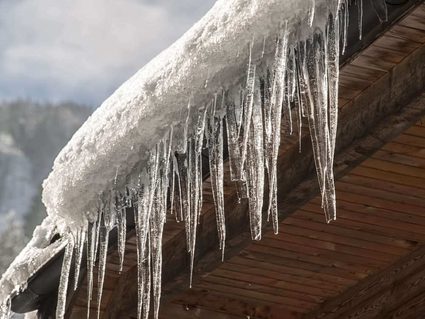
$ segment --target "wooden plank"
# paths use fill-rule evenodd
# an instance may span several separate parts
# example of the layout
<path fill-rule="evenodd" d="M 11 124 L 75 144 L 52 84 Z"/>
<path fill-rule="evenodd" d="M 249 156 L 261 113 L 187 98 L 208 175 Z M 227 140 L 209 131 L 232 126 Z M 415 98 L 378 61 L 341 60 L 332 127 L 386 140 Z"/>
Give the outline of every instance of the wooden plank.
<path fill-rule="evenodd" d="M 323 295 L 311 294 L 310 291 L 297 291 L 286 289 L 290 284 L 285 285 L 285 283 L 277 283 L 273 285 L 266 285 L 257 281 L 254 277 L 248 278 L 242 276 L 233 277 L 218 275 L 214 273 L 202 278 L 201 282 L 196 284 L 196 287 L 200 288 L 211 289 L 209 288 L 223 289 L 223 291 L 228 291 L 228 287 L 242 289 L 240 290 L 245 290 L 254 296 L 257 293 L 263 293 L 274 297 L 278 304 L 290 305 L 301 308 L 306 306 L 309 307 L 314 307 L 315 304 L 320 303 L 324 301 Z M 261 300 L 261 296 L 257 299 Z M 268 299 L 263 300 L 268 302 Z"/>
<path fill-rule="evenodd" d="M 168 303 L 165 307 L 161 307 L 159 317 L 161 319 L 171 319 L 169 318 L 178 319 L 197 319 L 201 318 L 206 319 L 239 319 L 242 317 L 223 312 L 209 310 L 198 306 L 187 305 L 183 305 L 172 303 Z"/>
<path fill-rule="evenodd" d="M 371 81 L 372 84 L 374 82 L 386 74 L 386 72 L 367 67 L 368 66 L 362 66 L 358 65 L 348 64 L 341 70 L 341 74 L 365 81 Z"/>
<path fill-rule="evenodd" d="M 397 64 L 392 62 L 381 60 L 376 59 L 373 57 L 363 56 L 365 55 L 361 55 L 359 56 L 353 60 L 352 65 L 361 66 L 359 67 L 374 69 L 379 71 L 388 72 Z"/>
<path fill-rule="evenodd" d="M 390 35 L 401 38 L 406 39 L 412 42 L 417 42 L 423 44 L 425 43 L 425 31 L 419 29 L 415 29 L 401 25 L 394 25 L 389 32 Z"/>
<path fill-rule="evenodd" d="M 377 59 L 381 59 L 388 62 L 397 64 L 401 62 L 406 56 L 406 54 L 402 52 L 389 48 L 385 48 L 372 44 L 367 48 L 363 51 L 362 55 L 363 55 Z"/>
<path fill-rule="evenodd" d="M 372 158 L 379 159 L 395 163 L 397 163 L 414 167 L 421 168 L 425 169 L 425 159 L 420 158 L 401 154 L 397 154 L 381 150 L 379 150 L 372 155 Z"/>
<path fill-rule="evenodd" d="M 200 308 L 227 313 L 241 317 L 245 317 L 269 319 L 279 319 L 283 318 L 288 319 L 300 319 L 302 309 L 296 309 L 299 311 L 291 311 L 284 307 L 276 305 L 272 303 L 240 296 L 225 292 L 217 292 L 213 290 L 197 289 L 191 289 L 173 299 L 172 303 L 185 305 L 186 307 L 193 308 Z"/>
<path fill-rule="evenodd" d="M 373 251 L 381 252 L 382 251 L 388 253 L 388 254 L 399 255 L 405 252 L 404 248 L 397 247 L 391 244 L 394 240 L 378 235 L 370 234 L 360 231 L 342 229 L 332 224 L 328 224 L 312 221 L 300 220 L 292 216 L 282 221 L 285 225 L 282 229 L 282 231 L 296 231 L 301 235 L 305 233 L 307 237 L 338 242 L 355 247 L 363 247 Z"/>
<path fill-rule="evenodd" d="M 405 305 L 410 300 L 414 299 L 417 295 L 425 290 L 425 245 L 421 247 L 388 268 L 383 272 L 377 274 L 361 282 L 335 298 L 326 302 L 317 309 L 305 317 L 306 319 L 321 318 L 331 319 L 342 318 L 379 318 L 392 318 L 389 316 L 381 316 L 383 311 L 388 310 L 393 311 L 399 307 Z"/>
<path fill-rule="evenodd" d="M 348 192 L 341 190 L 337 190 L 337 195 L 339 199 L 355 204 L 358 203 L 367 203 L 363 206 L 369 206 L 384 209 L 390 211 L 401 212 L 401 213 L 405 212 L 416 215 L 420 216 L 424 216 L 424 211 L 423 207 L 418 206 L 410 204 L 402 203 L 395 200 L 391 200 L 388 198 L 380 198 L 371 194 L 368 195 Z M 399 195 L 400 197 L 403 195 Z"/>
<path fill-rule="evenodd" d="M 418 125 L 414 125 L 407 130 L 404 133 L 408 135 L 413 135 L 419 137 L 425 138 L 425 127 L 423 126 Z"/>
<path fill-rule="evenodd" d="M 299 276 L 289 275 L 284 273 L 267 270 L 262 268 L 250 267 L 244 264 L 238 264 L 229 262 L 228 261 L 214 271 L 214 275 L 231 278 L 239 278 L 245 281 L 252 281 L 269 286 L 274 286 L 293 291 L 302 292 L 306 292 L 306 288 L 310 295 L 323 296 L 331 294 L 329 293 L 335 294 L 339 292 L 342 286 L 338 285 L 339 289 L 336 289 L 334 284 L 329 284 L 329 282 L 319 280 L 311 278 L 306 278 Z"/>
<path fill-rule="evenodd" d="M 271 247 L 287 251 L 290 251 L 302 255 L 313 256 L 328 260 L 337 260 L 352 265 L 361 267 L 366 266 L 373 270 L 379 268 L 386 263 L 375 258 L 365 258 L 356 254 L 351 254 L 343 250 L 334 250 L 315 247 L 313 243 L 317 240 L 303 237 L 308 240 L 304 242 L 294 242 L 286 239 L 291 236 L 286 235 L 286 236 L 279 237 L 275 236 L 274 238 L 268 237 L 264 237 L 258 245 L 266 247 Z M 368 257 L 374 256 L 374 252 L 370 252 Z M 395 258 L 389 258 L 390 260 Z"/>
<path fill-rule="evenodd" d="M 365 277 L 374 271 L 377 268 L 372 268 L 365 265 L 355 264 L 338 260 L 325 259 L 318 256 L 305 255 L 290 251 L 261 245 L 252 245 L 247 248 L 247 252 L 256 252 L 279 258 L 281 258 L 282 262 L 290 259 L 296 262 L 303 262 L 322 266 L 333 270 L 338 269 L 354 274 L 356 277 L 361 278 Z"/>
<path fill-rule="evenodd" d="M 282 247 L 286 248 L 286 243 L 297 243 L 302 245 L 306 247 L 314 247 L 334 251 L 339 253 L 338 256 L 347 254 L 360 257 L 364 263 L 365 258 L 382 263 L 383 262 L 388 262 L 394 260 L 394 255 L 390 255 L 382 252 L 376 253 L 364 248 L 360 248 L 342 244 L 338 242 L 328 241 L 320 239 L 313 239 L 307 238 L 303 236 L 287 233 L 285 232 L 286 236 L 278 236 L 270 234 L 265 234 L 264 238 L 267 238 L 279 241 L 281 241 Z M 293 217 L 302 218 L 307 217 L 312 220 L 322 222 L 320 214 L 310 214 L 303 211 L 298 211 Z M 373 264 L 378 265 L 378 262 Z"/>
<path fill-rule="evenodd" d="M 241 287 L 240 283 L 236 287 L 237 280 L 232 281 L 228 280 L 233 284 L 207 283 L 200 282 L 196 284 L 197 289 L 200 289 L 217 293 L 229 296 L 237 296 L 237 298 L 250 299 L 254 301 L 253 304 L 260 302 L 266 303 L 270 305 L 285 305 L 285 309 L 290 309 L 297 310 L 301 312 L 306 312 L 310 309 L 314 308 L 316 304 L 314 301 L 310 301 L 300 300 L 280 295 L 271 294 L 266 287 L 260 288 L 258 284 L 256 288 L 261 290 L 260 291 L 247 289 L 248 285 Z"/>
<path fill-rule="evenodd" d="M 394 141 L 383 146 L 382 149 L 386 151 L 393 152 L 400 154 L 402 154 L 421 158 L 425 158 L 425 149 L 420 147 L 404 144 Z"/>
<path fill-rule="evenodd" d="M 411 41 L 407 39 L 401 38 L 388 34 L 384 34 L 384 35 L 377 39 L 373 44 L 377 47 L 387 48 L 401 52 L 407 55 L 410 54 L 421 46 L 421 44 L 417 42 Z"/>
<path fill-rule="evenodd" d="M 365 186 L 361 185 L 348 183 L 343 181 L 338 181 L 337 186 L 338 192 L 350 193 L 355 194 L 363 195 L 384 200 L 387 200 L 391 202 L 396 202 L 405 208 L 403 211 L 404 215 L 411 212 L 415 213 L 416 211 L 420 212 L 415 216 L 421 216 L 416 220 L 425 222 L 425 212 L 419 208 L 425 208 L 425 197 L 421 198 L 411 196 L 407 193 L 399 193 L 393 192 L 386 190 L 382 190 L 372 187 Z M 369 207 L 374 205 L 369 205 L 369 202 L 363 202 L 362 205 Z M 392 212 L 396 209 L 391 209 Z M 409 208 L 414 207 L 411 209 Z"/>
<path fill-rule="evenodd" d="M 284 279 L 289 281 L 288 276 L 298 282 L 305 284 L 306 286 L 319 284 L 319 286 L 331 291 L 333 287 L 337 292 L 347 286 L 353 285 L 355 281 L 338 275 L 334 273 L 322 272 L 317 271 L 317 268 L 305 267 L 292 266 L 281 262 L 273 263 L 266 260 L 262 260 L 263 255 L 258 254 L 246 253 L 244 252 L 242 255 L 233 257 L 221 266 L 225 268 L 228 264 L 233 269 L 237 269 L 245 267 L 249 267 L 249 271 L 255 271 L 255 269 L 266 274 L 270 272 L 274 275 L 281 273 Z M 272 277 L 276 279 L 280 277 Z"/>
<path fill-rule="evenodd" d="M 351 272 L 340 268 L 322 264 L 296 259 L 284 257 L 278 252 L 273 255 L 260 249 L 262 248 L 248 249 L 248 248 L 239 254 L 241 256 L 253 259 L 260 261 L 264 263 L 269 263 L 277 265 L 282 265 L 284 260 L 284 265 L 291 268 L 297 268 L 305 270 L 333 276 L 335 281 L 340 282 L 354 282 L 359 279 L 365 277 L 365 273 Z"/>
<path fill-rule="evenodd" d="M 392 183 L 382 180 L 373 178 L 368 176 L 351 173 L 347 175 L 340 178 L 338 182 L 345 182 L 349 183 L 382 190 L 387 191 L 398 194 L 409 194 L 409 196 L 419 199 L 425 198 L 425 190 L 410 186 Z"/>
<path fill-rule="evenodd" d="M 401 134 L 401 135 L 397 137 L 396 142 L 404 144 L 408 144 L 408 145 L 425 149 L 425 139 L 424 137 L 420 137 L 408 135 L 406 134 Z"/>
<path fill-rule="evenodd" d="M 371 158 L 364 162 L 361 166 L 378 169 L 385 171 L 392 172 L 404 175 L 421 178 L 425 178 L 425 169 L 414 167 L 407 166 L 402 164 L 392 162 L 384 160 Z"/>
<path fill-rule="evenodd" d="M 384 181 L 408 186 L 417 187 L 425 190 L 425 186 L 422 179 L 410 176 L 407 176 L 380 170 L 372 168 L 364 167 L 356 167 L 352 172 L 359 175 L 372 177 L 376 179 L 380 179 Z"/>
<path fill-rule="evenodd" d="M 398 226 L 400 222 L 388 222 L 387 225 L 383 224 L 381 220 L 376 220 L 374 217 L 370 218 L 366 212 L 363 216 L 357 213 L 354 213 L 347 210 L 339 210 L 337 220 L 331 223 L 334 224 L 343 229 L 352 229 L 364 232 L 369 236 L 372 234 L 384 237 L 395 246 L 410 250 L 416 247 L 419 242 L 424 242 L 425 238 L 423 233 L 408 231 L 403 227 Z M 313 206 L 304 206 L 302 212 L 299 216 L 300 219 L 306 216 L 311 219 L 320 220 L 322 212 L 317 211 L 321 206 L 311 205 Z M 315 217 L 306 213 L 315 213 Z"/>

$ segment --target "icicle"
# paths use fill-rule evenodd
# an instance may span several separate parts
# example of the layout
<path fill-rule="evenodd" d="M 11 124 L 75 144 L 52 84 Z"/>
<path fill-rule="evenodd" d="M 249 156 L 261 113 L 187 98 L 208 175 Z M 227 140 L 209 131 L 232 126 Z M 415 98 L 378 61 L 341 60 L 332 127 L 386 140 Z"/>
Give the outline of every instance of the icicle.
<path fill-rule="evenodd" d="M 362 40 L 363 28 L 363 0 L 357 0 L 358 12 L 358 22 L 359 36 L 359 40 Z"/>
<path fill-rule="evenodd" d="M 161 293 L 162 258 L 162 240 L 163 232 L 166 216 L 166 200 L 164 200 L 164 194 L 166 190 L 162 184 L 158 183 L 156 190 L 150 223 L 150 241 L 152 264 L 152 282 L 154 313 L 154 318 L 157 319 L 159 315 L 159 308 Z M 160 169 L 164 174 L 164 166 Z M 166 176 L 162 176 L 161 181 Z"/>
<path fill-rule="evenodd" d="M 254 240 L 260 240 L 262 231 L 262 213 L 264 189 L 264 158 L 263 135 L 263 124 L 260 93 L 256 91 L 255 96 L 255 101 L 253 104 L 253 115 L 249 125 L 250 125 L 249 132 L 248 153 L 246 165 L 247 176 L 248 198 L 250 222 L 251 235 Z"/>
<path fill-rule="evenodd" d="M 100 219 L 100 229 L 99 256 L 98 274 L 97 303 L 97 318 L 100 319 L 100 311 L 101 303 L 106 267 L 107 256 L 109 241 L 109 233 L 111 229 L 111 214 L 110 207 L 103 205 L 106 207 L 103 207 Z"/>
<path fill-rule="evenodd" d="M 236 107 L 235 103 L 232 101 L 227 104 L 227 114 L 225 118 L 226 123 L 227 135 L 227 141 L 229 157 L 231 181 L 238 181 L 242 180 L 241 172 L 242 172 L 241 164 L 242 162 L 238 138 L 239 138 Z"/>
<path fill-rule="evenodd" d="M 329 94 L 329 114 L 330 148 L 330 168 L 333 168 L 333 161 L 335 150 L 337 128 L 338 108 L 338 98 L 339 76 L 339 26 L 338 15 L 329 17 L 327 32 L 327 63 Z"/>
<path fill-rule="evenodd" d="M 255 80 L 256 70 L 256 66 L 252 62 L 252 49 L 253 43 L 249 43 L 249 57 L 247 74 L 246 89 L 246 94 L 244 104 L 243 116 L 243 120 L 241 128 L 242 132 L 241 137 L 241 168 L 243 168 L 246 160 L 247 148 L 248 141 L 249 135 L 249 129 L 252 116 L 254 99 Z"/>
<path fill-rule="evenodd" d="M 311 4 L 308 13 L 308 24 L 311 28 L 312 27 L 315 15 L 315 9 L 316 5 L 315 0 L 310 0 L 311 2 Z"/>
<path fill-rule="evenodd" d="M 331 166 L 333 162 L 331 158 L 333 157 L 332 147 L 332 143 L 329 130 L 328 105 L 328 81 L 326 69 L 327 65 L 326 57 L 327 53 L 326 46 L 324 42 L 322 34 L 316 33 L 310 41 L 307 50 L 307 68 L 304 72 L 304 76 L 307 87 L 308 102 L 307 104 L 309 125 L 319 185 L 322 195 L 322 205 L 325 211 L 327 221 L 334 219 L 336 215 L 335 200 L 335 192 L 332 168 Z M 333 129 L 336 131 L 336 121 Z M 333 109 L 332 112 L 337 112 Z"/>
<path fill-rule="evenodd" d="M 342 5 L 339 11 L 340 15 L 340 19 L 339 20 L 341 24 L 342 30 L 341 37 L 342 35 L 342 55 L 344 55 L 347 44 L 348 31 L 349 19 L 349 15 L 348 0 L 343 0 Z M 370 0 L 373 2 L 376 0 Z"/>
<path fill-rule="evenodd" d="M 189 196 L 190 206 L 190 229 L 189 233 L 190 239 L 190 286 L 192 286 L 193 278 L 194 262 L 196 241 L 197 227 L 202 207 L 202 168 L 201 164 L 202 160 L 201 156 L 202 147 L 204 140 L 204 135 L 206 119 L 207 107 L 204 110 L 199 112 L 195 130 L 194 138 L 188 153 L 189 160 L 188 173 L 191 179 L 190 184 L 190 192 Z"/>
<path fill-rule="evenodd" d="M 74 239 L 72 234 L 68 234 L 66 238 L 67 242 L 63 261 L 62 266 L 60 280 L 59 284 L 58 293 L 56 313 L 56 318 L 61 319 L 65 316 L 67 294 L 68 290 L 69 276 L 71 268 L 73 254 L 74 248 Z"/>
<path fill-rule="evenodd" d="M 87 295 L 87 319 L 90 315 L 90 306 L 92 298 L 93 284 L 93 273 L 94 265 L 96 258 L 96 253 L 97 249 L 96 249 L 99 227 L 98 229 L 99 219 L 93 223 L 89 224 L 87 236 L 88 237 L 87 242 L 87 290 L 88 288 Z"/>
<path fill-rule="evenodd" d="M 284 99 L 285 89 L 285 79 L 287 64 L 288 38 L 289 34 L 286 21 L 281 40 L 280 38 L 277 44 L 276 55 L 272 83 L 270 100 L 271 116 L 270 114 L 272 131 L 271 150 L 269 161 L 269 197 L 268 216 L 272 217 L 274 232 L 278 233 L 278 221 L 277 198 L 277 164 L 278 152 L 280 144 L 281 128 L 282 107 Z"/>
<path fill-rule="evenodd" d="M 381 22 L 389 21 L 388 20 L 388 12 L 387 8 L 386 1 L 382 0 L 370 0 L 371 3 L 374 10 L 380 21 Z"/>
<path fill-rule="evenodd" d="M 119 272 L 121 273 L 123 269 L 124 257 L 125 256 L 126 238 L 127 225 L 126 220 L 126 208 L 124 202 L 124 200 L 122 196 L 117 196 L 115 197 L 116 205 L 117 223 L 118 241 L 119 267 Z"/>
<path fill-rule="evenodd" d="M 80 229 L 77 236 L 77 241 L 75 245 L 75 249 L 74 256 L 75 254 L 74 275 L 74 288 L 73 286 L 74 292 L 78 287 L 80 271 L 83 253 L 85 242 L 85 238 L 86 232 L 84 229 Z"/>
<path fill-rule="evenodd" d="M 135 212 L 135 224 L 136 228 L 138 269 L 138 318 L 147 318 L 149 313 L 151 281 L 150 250 L 151 246 L 149 236 L 149 228 L 155 194 L 155 190 L 158 184 L 159 149 L 158 144 L 155 149 L 150 154 L 146 172 L 139 177 L 140 180 L 138 194 L 137 209 Z"/>
<path fill-rule="evenodd" d="M 178 191 L 177 201 L 178 200 L 177 204 L 178 211 L 176 208 L 176 221 L 179 222 L 184 220 L 183 213 L 183 198 L 182 187 L 178 163 L 176 156 L 172 156 L 173 165 L 174 179 L 177 183 Z M 174 195 L 173 198 L 174 200 Z"/>
<path fill-rule="evenodd" d="M 176 164 L 178 174 L 179 196 L 180 205 L 181 213 L 181 220 L 184 221 L 186 237 L 186 241 L 187 249 L 190 254 L 191 250 L 191 223 L 191 203 L 190 199 L 191 195 L 191 179 L 190 177 L 191 167 L 188 153 L 184 154 L 176 154 L 176 158 L 175 158 L 177 165 Z M 192 141 L 189 139 L 187 149 L 190 150 L 192 149 Z"/>
<path fill-rule="evenodd" d="M 208 132 L 209 154 L 210 177 L 214 202 L 215 206 L 217 227 L 219 237 L 220 249 L 222 252 L 222 260 L 224 260 L 224 256 L 226 232 L 225 224 L 224 205 L 223 178 L 224 178 L 223 169 L 223 120 L 219 112 L 223 110 L 223 102 L 220 110 L 216 110 L 217 104 L 216 98 L 214 104 L 208 123 Z"/>
<path fill-rule="evenodd" d="M 262 50 L 261 54 L 261 58 L 263 58 L 265 53 L 266 42 L 266 38 L 264 35 L 263 42 Z"/>

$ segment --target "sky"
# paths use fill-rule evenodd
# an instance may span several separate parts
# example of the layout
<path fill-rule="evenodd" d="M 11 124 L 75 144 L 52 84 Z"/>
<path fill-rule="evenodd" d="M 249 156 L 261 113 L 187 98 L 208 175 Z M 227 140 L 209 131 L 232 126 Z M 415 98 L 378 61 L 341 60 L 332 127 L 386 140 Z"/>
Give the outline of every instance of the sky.
<path fill-rule="evenodd" d="M 116 88 L 156 55 L 176 40 L 212 7 L 214 0 L 0 0 L 0 100 L 27 99 L 43 102 L 73 101 L 94 107 L 98 105 L 113 92 Z"/>

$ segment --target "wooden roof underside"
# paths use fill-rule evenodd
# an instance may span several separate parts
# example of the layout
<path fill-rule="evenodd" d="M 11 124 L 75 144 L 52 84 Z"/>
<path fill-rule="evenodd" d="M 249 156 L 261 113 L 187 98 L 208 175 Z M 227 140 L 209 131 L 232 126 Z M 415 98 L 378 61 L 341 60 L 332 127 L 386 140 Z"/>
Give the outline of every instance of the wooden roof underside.
<path fill-rule="evenodd" d="M 320 205 L 308 132 L 303 132 L 302 154 L 298 153 L 298 137 L 284 134 L 279 165 L 280 234 L 276 235 L 266 226 L 262 240 L 256 243 L 250 240 L 246 202 L 238 203 L 235 185 L 227 181 L 225 185 L 226 212 L 228 239 L 225 262 L 221 264 L 211 189 L 208 179 L 204 184 L 204 201 L 202 218 L 199 230 L 194 286 L 188 290 L 188 262 L 183 225 L 177 224 L 171 216 L 167 222 L 164 239 L 164 273 L 161 318 L 227 318 L 418 318 L 414 315 L 425 309 L 425 58 L 425 4 L 422 4 L 341 69 L 340 88 L 340 117 L 335 171 L 337 176 L 337 221 L 326 224 Z M 102 306 L 102 318 L 135 318 L 137 297 L 136 282 L 136 247 L 134 233 L 130 233 L 127 242 L 124 272 L 118 275 L 118 256 L 116 250 L 109 254 Z M 84 283 L 74 297 L 68 313 L 68 318 L 81 318 L 86 312 L 86 288 Z M 97 305 L 95 300 L 92 304 L 94 314 Z"/>

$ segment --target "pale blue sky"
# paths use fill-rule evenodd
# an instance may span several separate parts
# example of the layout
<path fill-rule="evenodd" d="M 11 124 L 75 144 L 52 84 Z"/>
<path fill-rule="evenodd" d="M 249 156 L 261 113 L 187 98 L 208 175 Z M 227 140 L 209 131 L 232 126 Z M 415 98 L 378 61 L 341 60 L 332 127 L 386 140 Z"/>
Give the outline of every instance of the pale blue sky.
<path fill-rule="evenodd" d="M 26 98 L 38 101 L 55 101 L 70 100 L 96 107 L 123 82 L 162 50 L 169 46 L 195 22 L 206 13 L 216 0 L 0 0 L 0 100 L 20 98 Z"/>

